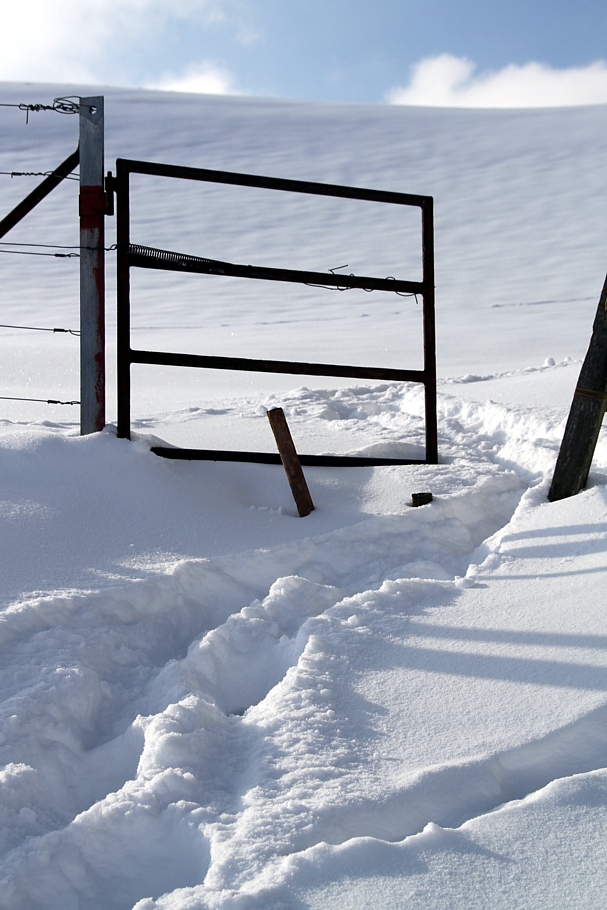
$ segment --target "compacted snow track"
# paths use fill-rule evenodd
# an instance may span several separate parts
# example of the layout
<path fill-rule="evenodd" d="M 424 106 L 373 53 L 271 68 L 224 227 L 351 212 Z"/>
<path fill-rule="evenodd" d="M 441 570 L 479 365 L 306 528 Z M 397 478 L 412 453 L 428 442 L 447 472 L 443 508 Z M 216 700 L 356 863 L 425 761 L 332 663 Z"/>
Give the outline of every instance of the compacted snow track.
<path fill-rule="evenodd" d="M 149 455 L 143 442 L 121 443 L 110 434 L 84 441 L 45 430 L 40 435 L 76 453 L 53 464 L 84 492 L 93 447 L 116 465 L 107 509 L 136 507 L 128 473 L 120 467 L 133 445 L 138 447 L 139 473 L 165 504 L 176 475 L 227 473 L 242 487 L 237 513 L 267 518 L 270 537 L 274 518 L 297 535 L 292 541 L 239 554 L 182 560 L 169 569 L 113 588 L 108 576 L 101 591 L 32 596 L 8 606 L 2 617 L 2 669 L 5 850 L 2 905 L 11 908 L 97 905 L 120 909 L 187 885 L 197 906 L 225 907 L 249 892 L 268 906 L 295 906 L 284 895 L 302 884 L 284 857 L 369 839 L 402 843 L 431 824 L 455 828 L 565 776 L 602 768 L 606 637 L 558 612 L 564 631 L 546 630 L 546 616 L 529 629 L 529 604 L 504 605 L 503 581 L 530 591 L 511 562 L 532 559 L 544 551 L 552 529 L 536 530 L 537 515 L 576 507 L 545 505 L 541 467 L 555 455 L 558 423 L 525 409 L 467 402 L 446 395 L 440 399 L 443 465 L 413 467 L 406 480 L 437 491 L 431 506 L 408 508 L 395 468 L 367 494 L 376 514 L 347 514 L 347 480 L 340 480 L 343 527 L 323 532 L 324 490 L 336 471 L 309 471 L 321 533 L 299 537 L 304 522 L 294 517 L 285 482 L 276 512 L 248 507 L 243 485 L 256 485 L 258 465 L 172 465 Z M 418 389 L 352 390 L 365 432 L 395 436 L 417 420 Z M 590 561 L 602 558 L 601 487 L 591 492 L 591 520 L 566 532 Z M 330 395 L 306 392 L 287 401 L 296 422 L 324 420 Z M 14 463 L 4 449 L 10 491 L 10 469 L 21 471 L 21 489 L 40 475 L 34 458 L 24 473 L 22 453 L 32 447 L 30 433 L 13 436 Z M 213 507 L 202 492 L 197 501 L 197 524 L 214 531 Z M 530 710 L 540 691 L 548 701 L 539 718 Z M 164 526 L 184 519 L 176 503 Z M 400 503 L 397 513 L 383 514 L 390 497 Z M 158 900 L 158 907 L 181 906 L 176 897 Z M 338 409 L 349 396 L 343 391 L 330 406 Z M 36 458 L 51 463 L 42 444 Z M 352 422 L 351 405 L 340 419 Z M 140 573 L 147 554 L 138 551 Z"/>

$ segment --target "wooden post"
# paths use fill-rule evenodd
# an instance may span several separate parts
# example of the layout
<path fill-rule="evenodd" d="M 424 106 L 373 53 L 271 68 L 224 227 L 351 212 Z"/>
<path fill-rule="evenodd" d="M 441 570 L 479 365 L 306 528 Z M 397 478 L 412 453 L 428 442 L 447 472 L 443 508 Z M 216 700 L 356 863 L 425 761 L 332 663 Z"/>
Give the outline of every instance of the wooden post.
<path fill-rule="evenodd" d="M 601 293 L 590 343 L 579 377 L 555 468 L 554 474 L 548 497 L 551 502 L 577 494 L 586 484 L 607 403 L 607 277 Z"/>
<path fill-rule="evenodd" d="M 104 218 L 107 208 L 104 184 L 104 96 L 80 97 L 79 120 L 80 154 L 80 314 L 81 436 L 102 430 L 105 424 L 105 301 Z"/>
<path fill-rule="evenodd" d="M 267 411 L 267 415 L 276 441 L 277 446 L 300 517 L 305 517 L 315 509 L 309 491 L 284 413 L 283 408 L 274 408 Z"/>

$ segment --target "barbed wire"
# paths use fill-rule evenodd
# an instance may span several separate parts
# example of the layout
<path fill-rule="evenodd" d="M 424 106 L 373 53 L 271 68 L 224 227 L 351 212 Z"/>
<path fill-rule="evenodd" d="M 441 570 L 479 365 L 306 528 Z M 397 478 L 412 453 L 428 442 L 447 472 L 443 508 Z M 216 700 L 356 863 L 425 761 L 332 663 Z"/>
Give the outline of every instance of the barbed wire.
<path fill-rule="evenodd" d="M 80 108 L 79 99 L 73 96 L 54 98 L 52 105 L 33 103 L 0 103 L 0 107 L 14 107 L 26 113 L 26 124 L 29 124 L 29 112 L 51 111 L 71 115 L 79 113 Z M 80 405 L 80 401 L 73 400 L 65 401 L 57 399 L 46 399 L 10 396 L 0 396 L 0 400 L 23 401 L 42 403 L 50 405 L 64 405 L 69 406 Z M 75 252 L 61 253 L 55 252 L 51 253 L 37 252 L 32 250 L 0 249 L 0 252 L 24 255 L 34 255 L 61 258 L 79 258 L 79 254 Z M 55 333 L 65 333 L 79 337 L 80 331 L 55 327 L 40 327 L 0 324 L 0 327 L 22 330 L 43 331 Z M 12 243 L 3 242 L 2 246 L 36 247 L 41 248 L 75 250 L 84 248 L 77 246 L 70 246 L 46 244 Z M 47 177 L 53 175 L 55 171 L 33 172 L 11 171 L 13 172 L 0 172 L 4 176 L 16 177 L 21 176 L 42 176 Z M 79 180 L 78 175 L 66 175 L 65 179 Z"/>
<path fill-rule="evenodd" d="M 0 106 L 16 108 L 26 113 L 26 124 L 29 124 L 29 112 L 52 111 L 64 114 L 74 114 L 79 113 L 80 105 L 78 96 L 65 96 L 54 99 L 51 105 L 36 103 L 0 103 Z"/>
<path fill-rule="evenodd" d="M 80 336 L 80 331 L 63 328 L 57 328 L 37 327 L 17 325 L 7 324 L 0 324 L 0 327 L 25 330 L 40 331 L 58 333 L 67 333 L 76 336 Z"/>
<path fill-rule="evenodd" d="M 34 172 L 28 172 L 14 171 L 8 172 L 0 171 L 0 175 L 10 176 L 12 178 L 22 176 L 28 177 L 33 176 L 44 176 L 46 177 L 55 175 L 56 171 Z M 62 179 L 78 181 L 80 180 L 79 175 L 75 175 L 65 175 Z"/>

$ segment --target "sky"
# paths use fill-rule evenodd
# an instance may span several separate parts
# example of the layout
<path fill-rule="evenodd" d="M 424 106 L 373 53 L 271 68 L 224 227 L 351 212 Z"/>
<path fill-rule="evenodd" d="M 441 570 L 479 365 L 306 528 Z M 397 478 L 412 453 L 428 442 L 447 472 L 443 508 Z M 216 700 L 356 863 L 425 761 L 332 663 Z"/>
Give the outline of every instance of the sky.
<path fill-rule="evenodd" d="M 55 0 L 23 0 L 5 7 L 0 38 L 0 80 L 77 83 L 334 101 L 480 107 L 523 107 L 607 103 L 607 4 L 600 0 L 348 0 Z"/>

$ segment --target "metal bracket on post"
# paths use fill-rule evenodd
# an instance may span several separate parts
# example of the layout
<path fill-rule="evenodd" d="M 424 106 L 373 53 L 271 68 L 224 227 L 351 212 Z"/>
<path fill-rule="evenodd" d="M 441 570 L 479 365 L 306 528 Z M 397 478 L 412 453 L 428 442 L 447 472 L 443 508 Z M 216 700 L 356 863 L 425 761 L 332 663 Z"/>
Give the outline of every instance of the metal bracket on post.
<path fill-rule="evenodd" d="M 107 199 L 104 188 L 104 96 L 80 97 L 79 118 L 80 160 L 80 314 L 81 436 L 102 430 L 105 424 L 105 295 L 104 218 L 107 213 Z"/>

